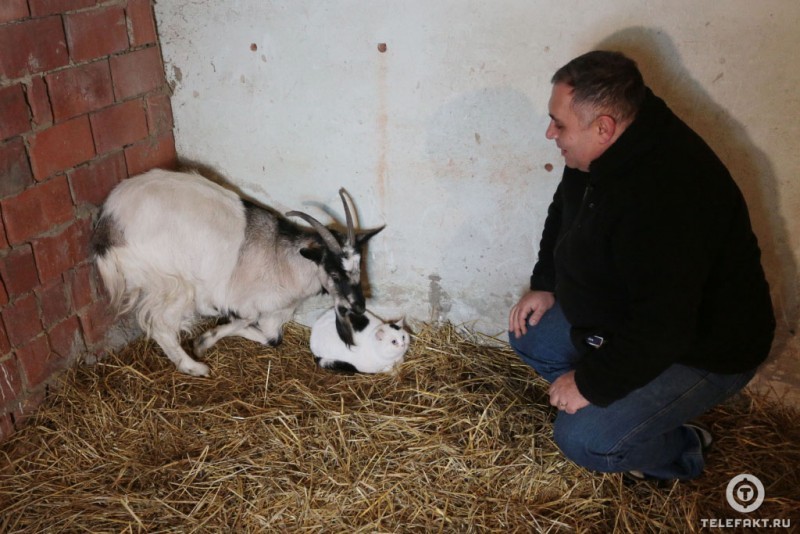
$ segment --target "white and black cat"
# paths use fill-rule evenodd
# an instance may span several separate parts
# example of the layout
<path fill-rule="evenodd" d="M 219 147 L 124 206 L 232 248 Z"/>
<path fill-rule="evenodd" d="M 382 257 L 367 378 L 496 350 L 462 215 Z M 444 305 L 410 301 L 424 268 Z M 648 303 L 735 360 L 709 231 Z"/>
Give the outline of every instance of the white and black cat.
<path fill-rule="evenodd" d="M 377 373 L 390 371 L 395 365 L 401 363 L 409 346 L 409 334 L 403 329 L 403 321 L 393 322 L 384 322 L 368 310 L 352 328 L 353 336 L 353 344 L 349 345 L 344 342 L 340 333 L 342 326 L 338 324 L 335 310 L 331 308 L 321 315 L 312 326 L 310 340 L 310 348 L 315 357 L 316 364 L 323 368 L 348 372 Z"/>

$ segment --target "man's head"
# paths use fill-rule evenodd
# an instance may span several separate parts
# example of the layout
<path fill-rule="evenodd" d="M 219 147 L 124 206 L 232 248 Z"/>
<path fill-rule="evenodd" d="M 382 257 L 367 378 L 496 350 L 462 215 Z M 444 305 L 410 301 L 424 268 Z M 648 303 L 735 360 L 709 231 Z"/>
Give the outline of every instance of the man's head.
<path fill-rule="evenodd" d="M 617 52 L 594 51 L 575 58 L 557 71 L 552 78 L 553 87 L 549 104 L 550 122 L 546 133 L 547 139 L 553 139 L 561 150 L 567 166 L 588 172 L 589 165 L 610 147 L 635 118 L 644 99 L 645 87 L 642 77 L 634 61 Z"/>

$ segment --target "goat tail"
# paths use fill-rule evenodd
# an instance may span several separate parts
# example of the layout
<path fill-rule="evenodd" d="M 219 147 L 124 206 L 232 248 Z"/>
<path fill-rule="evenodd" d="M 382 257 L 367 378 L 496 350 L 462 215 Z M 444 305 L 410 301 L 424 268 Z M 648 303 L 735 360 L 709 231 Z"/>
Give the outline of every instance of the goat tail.
<path fill-rule="evenodd" d="M 95 257 L 96 266 L 110 299 L 110 307 L 115 310 L 120 315 L 131 309 L 136 299 L 126 298 L 127 288 L 126 280 L 117 248 L 113 247 L 107 250 L 101 255 Z"/>
<path fill-rule="evenodd" d="M 102 254 L 95 257 L 97 269 L 109 295 L 111 308 L 116 310 L 117 316 L 133 311 L 139 325 L 146 335 L 150 336 L 154 330 L 171 332 L 190 331 L 194 323 L 194 307 L 195 291 L 191 282 L 178 275 L 165 273 L 147 262 L 134 262 L 124 247 L 111 247 Z M 148 287 L 140 287 L 141 279 L 148 280 Z"/>

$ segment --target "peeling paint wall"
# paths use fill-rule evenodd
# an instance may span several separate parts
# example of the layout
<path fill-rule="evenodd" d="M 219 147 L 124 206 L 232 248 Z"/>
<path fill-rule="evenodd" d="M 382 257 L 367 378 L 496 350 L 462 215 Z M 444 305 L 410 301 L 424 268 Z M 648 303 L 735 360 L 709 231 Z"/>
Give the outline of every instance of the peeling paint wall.
<path fill-rule="evenodd" d="M 650 86 L 710 143 L 733 172 L 750 205 L 784 330 L 797 327 L 797 264 L 800 259 L 800 162 L 797 155 L 800 72 L 794 59 L 800 46 L 800 3 L 787 1 L 701 0 L 592 2 L 588 0 L 536 1 L 268 1 L 160 1 L 155 5 L 168 79 L 174 87 L 173 104 L 178 154 L 213 167 L 248 193 L 280 209 L 304 209 L 321 218 L 340 217 L 337 189 L 344 185 L 354 197 L 362 226 L 388 225 L 369 245 L 368 271 L 373 309 L 423 320 L 450 320 L 490 334 L 504 334 L 508 310 L 527 286 L 547 208 L 564 164 L 555 146 L 544 138 L 551 73 L 574 56 L 595 48 L 619 49 L 637 60 Z M 322 299 L 305 308 L 299 319 L 307 322 L 316 307 L 330 305 Z"/>

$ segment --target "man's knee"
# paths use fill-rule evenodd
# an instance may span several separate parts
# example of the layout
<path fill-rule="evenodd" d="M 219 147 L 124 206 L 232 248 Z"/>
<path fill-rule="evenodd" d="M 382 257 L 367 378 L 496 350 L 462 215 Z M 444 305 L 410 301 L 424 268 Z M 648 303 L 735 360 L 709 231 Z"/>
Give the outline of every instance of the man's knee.
<path fill-rule="evenodd" d="M 536 343 L 535 334 L 531 328 L 526 333 L 518 337 L 513 332 L 509 332 L 509 344 L 524 363 L 536 370 L 538 374 L 548 373 L 548 369 L 542 363 L 537 356 L 540 350 Z"/>
<path fill-rule="evenodd" d="M 585 425 L 581 424 L 580 418 L 568 417 L 570 418 L 559 417 L 554 427 L 554 441 L 565 456 L 574 463 L 582 467 L 599 472 L 615 472 L 616 456 L 611 447 L 606 446 L 596 438 L 596 429 L 589 428 L 595 424 Z"/>
<path fill-rule="evenodd" d="M 566 423 L 563 418 L 559 418 L 558 422 L 554 426 L 554 433 L 553 438 L 555 443 L 566 457 L 578 465 L 583 465 L 583 459 L 586 449 L 586 442 L 582 433 L 578 431 L 575 425 Z"/>
<path fill-rule="evenodd" d="M 527 333 L 517 337 L 514 332 L 508 332 L 509 343 L 516 352 L 521 355 L 528 353 L 527 344 L 525 341 L 526 336 L 530 334 L 532 330 L 528 330 Z"/>
<path fill-rule="evenodd" d="M 573 368 L 573 361 L 577 359 L 572 346 L 564 347 L 552 343 L 553 340 L 536 328 L 529 328 L 524 335 L 517 337 L 510 331 L 509 336 L 509 343 L 523 362 L 532 368 L 547 381 L 552 383 L 559 376 Z"/>

